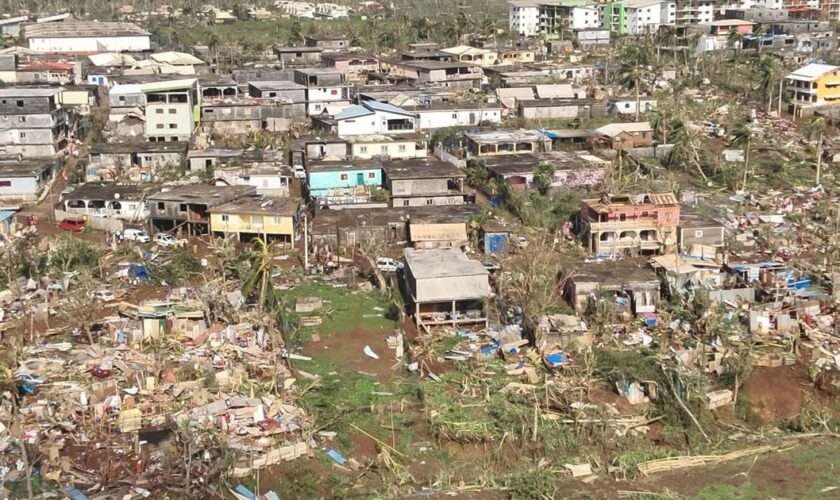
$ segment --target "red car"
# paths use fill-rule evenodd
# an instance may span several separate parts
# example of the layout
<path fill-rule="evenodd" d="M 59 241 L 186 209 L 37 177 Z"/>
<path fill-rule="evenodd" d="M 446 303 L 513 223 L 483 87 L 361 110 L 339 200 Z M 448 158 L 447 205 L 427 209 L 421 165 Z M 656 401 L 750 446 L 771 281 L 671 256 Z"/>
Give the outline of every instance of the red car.
<path fill-rule="evenodd" d="M 84 229 L 86 224 L 84 219 L 66 218 L 59 222 L 58 227 L 63 230 L 75 232 L 80 232 Z"/>

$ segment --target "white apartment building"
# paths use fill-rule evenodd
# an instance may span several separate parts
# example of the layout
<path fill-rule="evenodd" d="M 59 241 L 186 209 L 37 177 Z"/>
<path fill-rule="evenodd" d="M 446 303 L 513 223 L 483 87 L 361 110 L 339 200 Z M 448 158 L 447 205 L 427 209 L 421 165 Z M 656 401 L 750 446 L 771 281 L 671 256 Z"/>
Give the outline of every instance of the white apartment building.
<path fill-rule="evenodd" d="M 676 3 L 673 1 L 651 0 L 627 0 L 625 3 L 625 14 L 626 34 L 636 35 L 646 33 L 655 33 L 662 25 L 674 25 L 676 17 Z"/>
<path fill-rule="evenodd" d="M 197 120 L 197 90 L 196 79 L 177 80 L 143 84 L 141 88 L 146 97 L 145 120 L 145 133 L 147 140 L 151 142 L 172 141 L 189 141 L 194 130 Z"/>
<path fill-rule="evenodd" d="M 539 32 L 539 9 L 537 3 L 527 0 L 514 0 L 509 2 L 509 28 L 511 32 L 523 36 L 536 36 Z"/>

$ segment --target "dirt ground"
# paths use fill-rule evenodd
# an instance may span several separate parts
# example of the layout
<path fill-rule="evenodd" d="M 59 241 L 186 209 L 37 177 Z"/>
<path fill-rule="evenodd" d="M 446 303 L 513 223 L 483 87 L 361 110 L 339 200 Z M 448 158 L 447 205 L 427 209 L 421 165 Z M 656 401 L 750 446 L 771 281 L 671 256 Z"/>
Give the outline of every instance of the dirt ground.
<path fill-rule="evenodd" d="M 798 365 L 775 367 L 756 367 L 751 373 L 744 387 L 745 394 L 750 402 L 752 412 L 758 416 L 766 423 L 774 423 L 790 419 L 798 415 L 806 401 L 808 397 L 816 401 L 825 402 L 825 397 L 819 393 L 811 382 L 805 367 Z"/>
<path fill-rule="evenodd" d="M 307 342 L 304 346 L 303 354 L 314 358 L 325 357 L 339 365 L 345 370 L 360 373 L 373 375 L 378 382 L 386 383 L 395 377 L 395 371 L 390 368 L 397 362 L 394 357 L 395 351 L 388 348 L 385 338 L 391 332 L 372 331 L 359 328 L 355 328 L 339 335 L 327 335 L 321 336 L 321 340 Z M 365 346 L 369 346 L 380 359 L 373 359 L 365 355 L 363 351 Z"/>

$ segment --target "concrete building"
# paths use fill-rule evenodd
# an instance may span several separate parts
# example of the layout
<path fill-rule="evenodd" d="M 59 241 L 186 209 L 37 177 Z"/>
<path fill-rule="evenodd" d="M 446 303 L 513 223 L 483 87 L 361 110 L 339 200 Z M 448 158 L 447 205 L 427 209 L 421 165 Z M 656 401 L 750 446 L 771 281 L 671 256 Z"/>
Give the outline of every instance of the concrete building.
<path fill-rule="evenodd" d="M 393 105 L 374 101 L 362 101 L 360 105 L 350 106 L 334 116 L 336 134 L 340 137 L 355 135 L 380 134 L 414 134 L 418 127 L 418 119 L 416 114 Z"/>
<path fill-rule="evenodd" d="M 529 37 L 536 36 L 539 32 L 539 10 L 537 1 L 527 0 L 515 0 L 508 2 L 509 10 L 509 29 L 511 33 Z"/>
<path fill-rule="evenodd" d="M 200 109 L 198 105 L 196 79 L 185 79 L 142 84 L 141 89 L 146 98 L 145 117 L 145 133 L 147 140 L 151 142 L 172 141 L 189 141 L 200 116 Z"/>
<path fill-rule="evenodd" d="M 582 240 L 592 253 L 599 254 L 648 253 L 672 253 L 677 244 L 677 226 L 679 222 L 680 208 L 674 193 L 645 193 L 647 194 L 613 196 L 607 195 L 597 199 L 585 199 L 581 201 L 580 219 Z"/>
<path fill-rule="evenodd" d="M 466 146 L 471 156 L 480 157 L 529 153 L 536 153 L 551 150 L 551 140 L 539 131 L 533 130 L 500 130 L 484 132 L 476 131 L 465 132 Z"/>
<path fill-rule="evenodd" d="M 307 175 L 307 185 L 310 196 L 316 199 L 318 204 L 322 206 L 328 206 L 334 209 L 353 205 L 360 206 L 370 206 L 377 203 L 386 207 L 386 200 L 384 196 L 380 199 L 375 199 L 376 191 L 383 187 L 382 167 L 380 163 L 372 161 L 320 161 L 308 163 L 306 167 Z"/>
<path fill-rule="evenodd" d="M 653 129 L 648 122 L 631 122 L 629 123 L 612 123 L 593 130 L 594 135 L 611 148 L 616 150 L 643 147 L 650 147 L 653 143 Z"/>
<path fill-rule="evenodd" d="M 428 154 L 426 136 L 419 134 L 387 135 L 374 134 L 354 136 L 345 136 L 347 158 L 353 160 L 365 160 L 377 158 L 390 159 L 405 159 L 426 158 Z"/>
<path fill-rule="evenodd" d="M 28 16 L 18 16 L 2 19 L 0 19 L 0 35 L 15 38 L 19 36 L 23 23 L 28 21 Z"/>
<path fill-rule="evenodd" d="M 93 183 L 89 182 L 78 186 L 70 192 L 62 195 L 63 211 L 74 214 L 115 219 L 127 221 L 145 222 L 149 215 L 146 203 L 146 197 L 152 192 L 157 190 L 160 186 L 151 184 L 135 184 Z"/>
<path fill-rule="evenodd" d="M 350 47 L 349 46 L 347 38 L 341 35 L 310 35 L 304 37 L 305 45 L 308 47 L 314 47 L 326 50 L 344 50 Z"/>
<path fill-rule="evenodd" d="M 439 102 L 421 106 L 414 106 L 405 108 L 417 115 L 420 130 L 433 130 L 442 128 L 465 127 L 502 123 L 502 104 L 471 103 L 457 103 Z"/>
<path fill-rule="evenodd" d="M 672 0 L 624 0 L 606 5 L 604 9 L 604 26 L 614 33 L 621 34 L 637 35 L 645 33 L 654 33 L 662 26 L 668 25 L 673 26 L 676 21 L 676 2 Z"/>
<path fill-rule="evenodd" d="M 210 211 L 214 208 L 229 202 L 256 194 L 256 189 L 250 186 L 212 186 L 200 184 L 174 187 L 148 196 L 149 219 L 152 232 L 166 232 L 192 236 L 197 235 L 208 234 L 210 230 Z"/>
<path fill-rule="evenodd" d="M 234 235 L 242 242 L 249 242 L 255 238 L 263 239 L 267 243 L 276 242 L 289 248 L 294 244 L 299 206 L 299 201 L 295 199 L 268 197 L 245 197 L 231 202 L 222 204 L 210 209 L 210 229 L 213 235 L 218 237 Z"/>
<path fill-rule="evenodd" d="M 484 78 L 482 67 L 471 63 L 434 61 L 428 60 L 415 60 L 413 61 L 392 61 L 389 67 L 392 75 L 413 80 L 423 84 L 437 84 L 445 88 L 460 89 L 478 88 Z"/>
<path fill-rule="evenodd" d="M 279 62 L 285 66 L 309 66 L 319 64 L 323 49 L 318 47 L 274 47 L 274 52 L 277 57 Z"/>
<path fill-rule="evenodd" d="M 473 47 L 466 45 L 462 45 L 453 47 L 441 49 L 441 51 L 452 55 L 457 62 L 464 62 L 477 64 L 481 66 L 490 66 L 498 63 L 498 52 L 490 49 Z"/>
<path fill-rule="evenodd" d="M 388 161 L 383 163 L 384 181 L 385 188 L 390 191 L 392 206 L 398 207 L 444 205 L 459 205 L 464 204 L 464 185 L 467 175 L 461 170 L 447 162 L 420 159 Z"/>
<path fill-rule="evenodd" d="M 517 112 L 520 117 L 531 120 L 550 119 L 563 119 L 572 120 L 578 118 L 588 119 L 592 118 L 603 117 L 607 115 L 607 105 L 606 101 L 594 99 L 535 99 L 533 100 L 522 100 L 517 103 Z"/>
<path fill-rule="evenodd" d="M 54 158 L 19 158 L 0 160 L 0 199 L 4 202 L 32 202 L 37 200 L 47 185 L 56 175 L 60 167 L 60 161 Z"/>
<path fill-rule="evenodd" d="M 26 158 L 51 156 L 57 154 L 66 147 L 71 129 L 67 110 L 61 107 L 60 100 L 61 88 L 18 87 L 0 88 L 0 154 L 19 155 Z"/>
<path fill-rule="evenodd" d="M 650 267 L 640 267 L 631 263 L 618 262 L 586 263 L 575 267 L 577 272 L 563 284 L 564 296 L 578 314 L 583 314 L 588 310 L 597 308 L 604 303 L 613 313 L 613 321 L 626 322 L 635 316 L 656 322 L 655 313 L 660 301 L 660 278 Z"/>
<path fill-rule="evenodd" d="M 258 195 L 274 197 L 290 197 L 290 187 L 293 177 L 291 170 L 288 166 L 271 163 L 266 163 L 253 166 L 240 166 L 230 165 L 221 167 L 214 170 L 215 185 L 244 186 L 254 186 Z"/>
<path fill-rule="evenodd" d="M 349 104 L 351 84 L 347 80 L 347 75 L 342 71 L 330 68 L 306 68 L 294 70 L 294 81 L 306 87 L 307 112 L 310 116 L 321 114 L 328 105 L 334 103 L 345 102 Z"/>
<path fill-rule="evenodd" d="M 427 331 L 437 326 L 480 325 L 487 325 L 486 301 L 492 294 L 489 282 L 489 273 L 481 263 L 470 259 L 460 250 L 456 248 L 444 249 L 408 249 L 404 250 L 405 266 L 405 283 L 408 294 L 405 298 L 418 326 Z"/>
<path fill-rule="evenodd" d="M 787 91 L 790 98 L 789 112 L 796 114 L 801 114 L 803 109 L 814 108 L 814 107 L 840 104 L 840 67 L 824 64 L 812 63 L 798 69 L 785 77 Z"/>
<path fill-rule="evenodd" d="M 134 141 L 115 143 L 95 143 L 90 146 L 90 154 L 86 177 L 88 181 L 106 180 L 113 181 L 126 176 L 133 181 L 146 182 L 152 182 L 161 168 L 180 166 L 184 160 L 189 144 L 185 142 L 146 142 Z"/>
<path fill-rule="evenodd" d="M 604 181 L 610 162 L 585 152 L 550 151 L 541 153 L 492 156 L 487 156 L 483 158 L 486 170 L 496 180 L 498 184 L 505 183 L 513 189 L 540 189 L 534 182 L 534 169 L 538 164 L 545 163 L 550 164 L 554 169 L 554 174 L 550 180 L 549 191 L 560 191 L 572 189 L 594 189 Z"/>
<path fill-rule="evenodd" d="M 58 53 L 134 52 L 150 51 L 150 33 L 133 24 L 116 22 L 65 21 L 60 23 L 42 23 L 28 24 L 24 26 L 24 37 L 29 48 L 43 52 Z"/>

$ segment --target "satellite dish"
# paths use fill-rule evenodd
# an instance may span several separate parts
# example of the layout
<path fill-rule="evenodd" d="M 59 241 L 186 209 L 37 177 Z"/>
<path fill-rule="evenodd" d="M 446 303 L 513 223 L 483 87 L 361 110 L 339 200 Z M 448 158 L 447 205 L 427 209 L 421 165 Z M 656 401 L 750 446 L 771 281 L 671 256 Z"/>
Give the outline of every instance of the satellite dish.
<path fill-rule="evenodd" d="M 120 199 L 120 195 L 119 193 L 115 193 L 114 195 L 114 199 L 120 200 L 118 199 Z"/>

